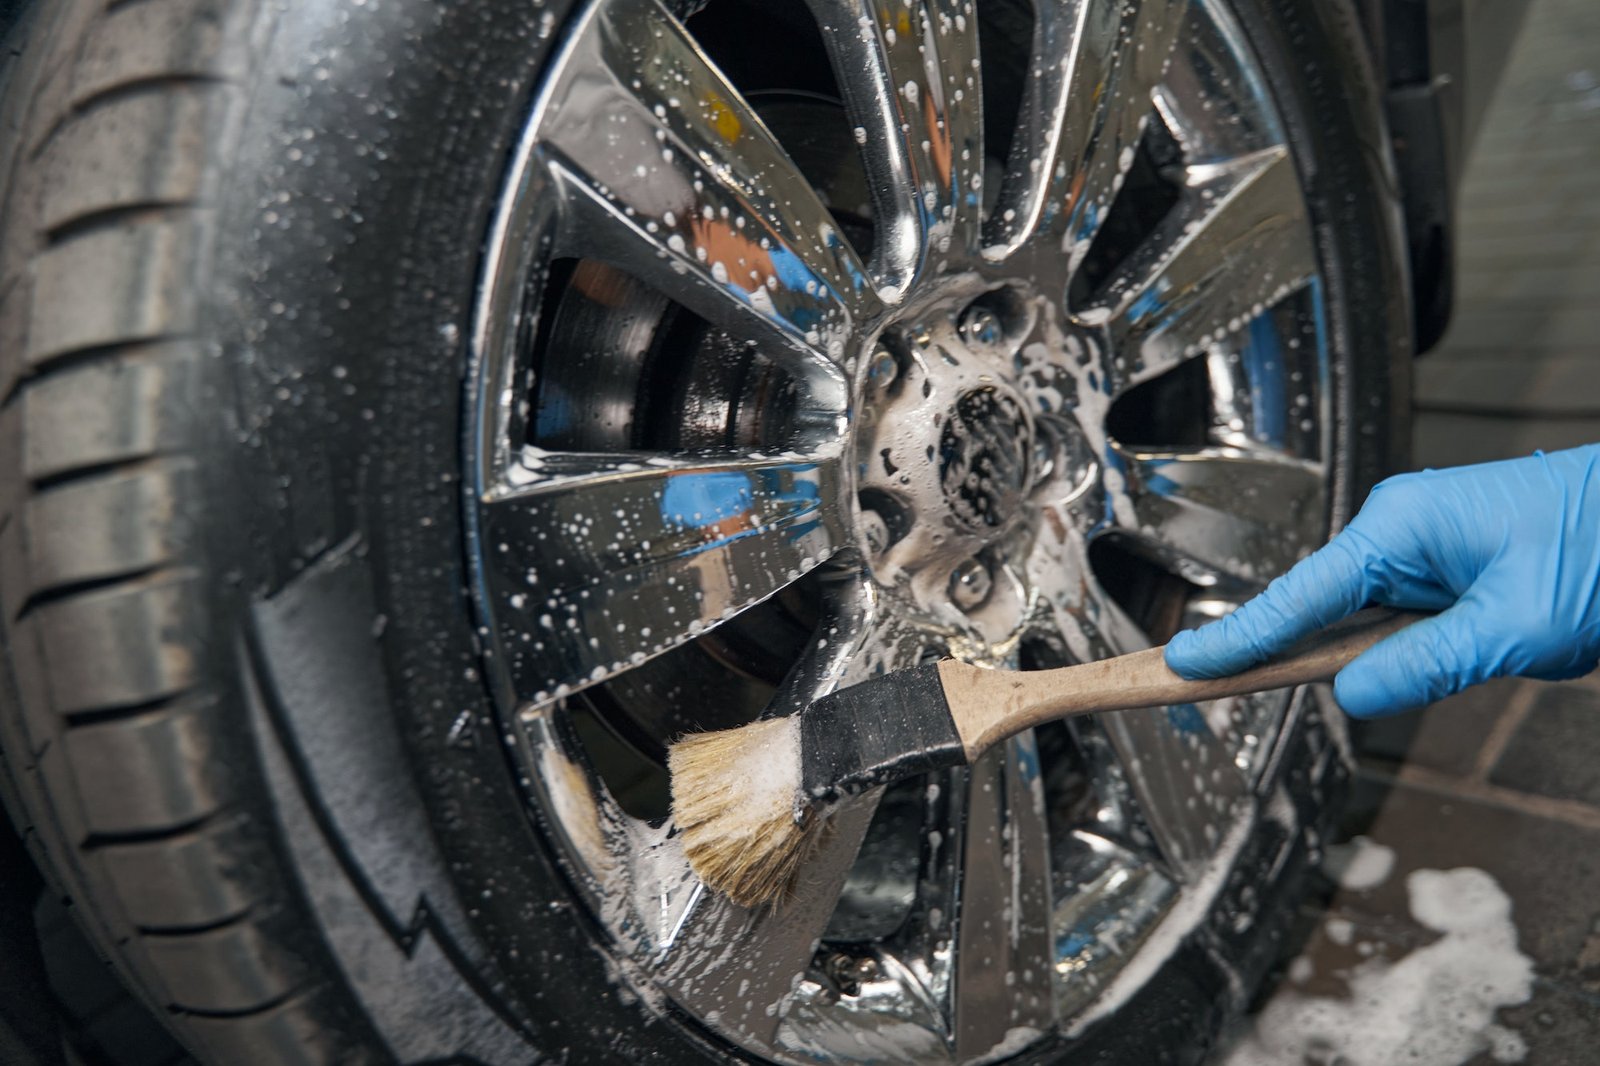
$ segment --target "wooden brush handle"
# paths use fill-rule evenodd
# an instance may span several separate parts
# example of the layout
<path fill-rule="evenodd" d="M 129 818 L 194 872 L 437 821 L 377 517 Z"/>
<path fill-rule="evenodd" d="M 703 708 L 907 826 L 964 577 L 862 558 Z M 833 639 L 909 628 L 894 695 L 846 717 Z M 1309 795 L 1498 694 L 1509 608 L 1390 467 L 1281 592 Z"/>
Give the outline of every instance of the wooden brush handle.
<path fill-rule="evenodd" d="M 1202 701 L 1327 680 L 1377 641 L 1429 615 L 1381 608 L 1362 611 L 1305 639 L 1282 655 L 1236 675 L 1210 680 L 1185 680 L 1165 666 L 1163 648 L 1154 648 L 1104 660 L 1052 670 L 1021 672 L 985 669 L 954 661 L 940 662 L 939 671 L 947 702 L 970 761 L 996 743 L 1035 725 L 1073 715 Z"/>

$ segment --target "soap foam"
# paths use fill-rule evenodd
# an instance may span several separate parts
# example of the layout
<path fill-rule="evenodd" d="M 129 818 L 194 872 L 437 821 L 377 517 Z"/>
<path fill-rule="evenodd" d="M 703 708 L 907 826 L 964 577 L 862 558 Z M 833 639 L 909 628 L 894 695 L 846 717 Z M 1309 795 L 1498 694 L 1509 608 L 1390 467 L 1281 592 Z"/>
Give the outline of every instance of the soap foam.
<path fill-rule="evenodd" d="M 1347 844 L 1333 845 L 1328 848 L 1323 867 L 1343 888 L 1353 891 L 1366 891 L 1376 887 L 1388 879 L 1395 864 L 1395 852 L 1393 848 L 1375 842 L 1364 836 L 1357 836 Z"/>
<path fill-rule="evenodd" d="M 1349 976 L 1349 998 L 1308 997 L 1291 991 L 1278 993 L 1257 1018 L 1251 1032 L 1222 1060 L 1226 1066 L 1277 1066 L 1305 1062 L 1337 1062 L 1344 1066 L 1458 1066 L 1486 1050 L 1496 1062 L 1520 1062 L 1528 1050 L 1521 1037 L 1493 1021 L 1498 1008 L 1525 1002 L 1532 993 L 1533 963 L 1518 949 L 1510 899 L 1488 873 L 1472 867 L 1446 871 L 1416 870 L 1406 879 L 1412 918 L 1443 937 L 1393 962 L 1379 959 L 1360 964 Z"/>

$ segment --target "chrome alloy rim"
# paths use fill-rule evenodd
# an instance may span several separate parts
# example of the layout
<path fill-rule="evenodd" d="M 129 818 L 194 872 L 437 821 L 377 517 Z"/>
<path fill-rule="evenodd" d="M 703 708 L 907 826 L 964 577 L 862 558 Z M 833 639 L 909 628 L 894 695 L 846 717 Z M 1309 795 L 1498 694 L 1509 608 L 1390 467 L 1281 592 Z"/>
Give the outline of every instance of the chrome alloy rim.
<path fill-rule="evenodd" d="M 883 671 L 948 654 L 1007 669 L 1049 666 L 1130 651 L 1228 609 L 1325 537 L 1330 479 L 1329 374 L 1316 244 L 1281 122 L 1238 30 L 1212 1 L 809 0 L 779 45 L 753 56 L 734 0 L 673 12 L 652 0 L 598 0 L 573 23 L 529 119 L 488 244 L 469 397 L 469 528 L 486 663 L 533 818 L 549 835 L 630 985 L 749 1050 L 789 1062 L 968 1062 L 1004 1057 L 1055 1031 L 1074 1031 L 1116 1005 L 1204 912 L 1253 817 L 1252 791 L 1289 698 L 1284 694 L 1107 717 L 1021 736 L 973 768 L 880 791 L 843 810 L 792 901 L 774 912 L 747 913 L 704 891 L 687 867 L 664 810 L 661 745 L 686 729 L 734 726 Z"/>

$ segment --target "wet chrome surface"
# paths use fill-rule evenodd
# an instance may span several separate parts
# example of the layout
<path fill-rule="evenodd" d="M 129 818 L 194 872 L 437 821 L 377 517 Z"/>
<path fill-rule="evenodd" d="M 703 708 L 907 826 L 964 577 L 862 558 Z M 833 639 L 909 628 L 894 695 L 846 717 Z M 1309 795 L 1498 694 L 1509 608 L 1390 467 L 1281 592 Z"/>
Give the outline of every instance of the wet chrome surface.
<path fill-rule="evenodd" d="M 488 656 L 529 801 L 613 945 L 621 978 L 647 997 L 664 997 L 737 1044 L 788 1062 L 965 1062 L 1020 1048 L 1092 1011 L 1123 970 L 1212 888 L 1284 701 L 1276 696 L 1137 712 L 1014 741 L 973 768 L 864 798 L 841 813 L 793 902 L 776 913 L 746 913 L 700 890 L 666 824 L 630 809 L 601 772 L 575 704 L 701 645 L 735 685 L 749 673 L 717 638 L 804 584 L 820 615 L 764 701 L 787 711 L 830 689 L 940 653 L 1004 667 L 1087 660 L 1147 646 L 1151 638 L 1101 579 L 1090 545 L 1115 542 L 1186 584 L 1171 623 L 1213 617 L 1310 549 L 1326 530 L 1328 379 L 1314 248 L 1294 163 L 1238 33 L 1206 2 L 1040 2 L 1009 156 L 986 161 L 977 11 L 969 0 L 810 0 L 867 180 L 870 251 L 790 158 L 776 106 L 746 99 L 670 11 L 650 0 L 601 0 L 576 23 L 531 116 L 489 244 L 471 393 L 476 585 Z M 672 410 L 702 428 L 639 444 L 651 379 L 636 367 L 662 344 L 640 335 L 615 386 L 565 405 L 615 433 L 546 432 L 530 390 L 575 387 L 530 362 L 551 316 L 546 269 L 574 258 L 625 274 L 719 330 L 718 350 L 696 366 L 728 368 L 758 352 L 768 382 L 748 419 L 699 368 Z M 1159 133 L 1172 149 L 1160 168 L 1172 201 L 1130 251 L 1102 270 L 1094 253 L 1144 142 Z M 1199 430 L 1167 444 L 1111 432 L 1148 385 L 1192 372 L 1207 396 Z M 589 299 L 638 326 L 638 308 L 579 271 Z M 686 706 L 676 722 L 728 724 L 726 708 Z"/>

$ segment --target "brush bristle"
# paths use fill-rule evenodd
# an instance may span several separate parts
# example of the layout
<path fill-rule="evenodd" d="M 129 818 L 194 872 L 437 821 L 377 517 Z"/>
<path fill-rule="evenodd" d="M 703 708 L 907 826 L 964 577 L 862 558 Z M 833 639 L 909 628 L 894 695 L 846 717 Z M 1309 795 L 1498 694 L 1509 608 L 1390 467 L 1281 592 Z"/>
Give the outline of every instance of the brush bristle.
<path fill-rule="evenodd" d="M 746 908 L 779 904 L 788 894 L 798 872 L 817 845 L 821 819 L 808 815 L 804 825 L 796 823 L 795 812 L 801 773 L 799 718 L 791 717 L 756 722 L 741 728 L 687 736 L 670 747 L 669 754 L 674 820 L 682 836 L 686 857 L 704 884 Z"/>

